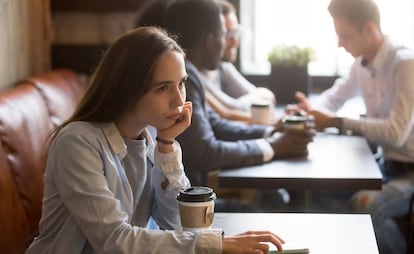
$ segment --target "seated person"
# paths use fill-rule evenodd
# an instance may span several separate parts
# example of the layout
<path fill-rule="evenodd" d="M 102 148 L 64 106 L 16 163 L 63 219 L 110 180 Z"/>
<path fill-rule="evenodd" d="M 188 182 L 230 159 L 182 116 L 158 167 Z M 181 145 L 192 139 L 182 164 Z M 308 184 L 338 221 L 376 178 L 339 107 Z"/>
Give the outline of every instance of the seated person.
<path fill-rule="evenodd" d="M 207 0 L 194 1 L 186 0 L 182 1 L 175 1 L 166 12 L 165 22 L 168 32 L 177 35 L 178 41 L 186 53 L 186 68 L 188 76 L 186 83 L 187 97 L 193 104 L 193 114 L 192 123 L 186 132 L 177 137 L 183 148 L 183 161 L 186 168 L 186 172 L 193 184 L 200 185 L 205 185 L 208 172 L 229 167 L 254 165 L 263 163 L 272 159 L 284 158 L 294 156 L 301 156 L 307 153 L 307 145 L 312 139 L 312 132 L 308 130 L 301 132 L 278 133 L 274 127 L 262 125 L 249 125 L 242 124 L 222 118 L 210 108 L 206 101 L 203 80 L 200 76 L 202 70 L 213 70 L 217 68 L 222 58 L 223 48 L 225 41 L 225 29 L 224 19 L 219 7 L 215 1 Z"/>
<path fill-rule="evenodd" d="M 243 77 L 233 64 L 236 59 L 239 46 L 239 41 L 240 33 L 238 20 L 234 6 L 226 0 L 219 0 L 218 3 L 220 4 L 225 21 L 227 31 L 226 35 L 226 39 L 222 61 L 216 70 L 204 70 L 201 74 L 205 79 L 205 86 L 207 90 L 206 94 L 207 100 L 212 108 L 221 116 L 233 120 L 244 121 L 250 123 L 255 123 L 250 114 L 250 107 L 252 103 L 258 102 L 269 101 L 273 106 L 277 102 L 273 93 L 269 89 L 262 87 L 257 87 Z M 271 123 L 276 123 L 277 119 L 275 112 L 271 112 Z"/>
<path fill-rule="evenodd" d="M 272 92 L 268 89 L 262 87 L 258 88 L 245 79 L 236 69 L 232 63 L 236 59 L 239 42 L 238 35 L 238 23 L 236 13 L 233 5 L 229 2 L 225 0 L 221 0 L 219 3 L 225 16 L 226 25 L 229 32 L 226 38 L 226 44 L 222 62 L 217 70 L 209 71 L 204 71 L 201 76 L 205 79 L 206 97 L 209 104 L 222 117 L 232 120 L 250 123 L 256 123 L 250 112 L 250 106 L 252 102 L 257 102 L 268 101 L 275 106 L 275 98 Z M 152 0 L 145 4 L 138 14 L 135 23 L 136 27 L 148 25 L 164 27 L 164 21 L 165 13 L 168 8 L 175 0 Z M 275 113 L 272 111 L 270 124 L 275 124 L 278 120 Z"/>
<path fill-rule="evenodd" d="M 218 171 L 214 172 L 209 172 L 208 179 L 206 185 L 213 187 L 218 196 L 216 203 L 216 211 L 249 212 L 254 212 L 259 210 L 253 205 L 257 200 L 257 194 L 255 190 L 246 189 L 242 190 L 234 189 L 224 189 L 218 187 L 217 175 Z M 153 26 L 164 27 L 164 19 L 167 8 L 176 0 L 154 0 L 146 2 L 137 14 L 137 18 L 135 22 L 135 27 L 146 26 Z M 234 113 L 232 119 L 243 122 L 251 122 L 251 117 L 249 112 L 233 109 L 235 110 L 226 109 L 229 117 L 229 112 L 233 111 Z M 209 99 L 215 99 L 211 95 Z"/>
<path fill-rule="evenodd" d="M 380 14 L 376 3 L 372 0 L 332 0 L 329 6 L 329 11 L 332 17 L 339 40 L 339 45 L 355 57 L 355 61 L 347 78 L 337 80 L 333 86 L 324 92 L 312 103 L 301 93 L 296 94 L 301 109 L 306 111 L 314 116 L 315 126 L 319 129 L 330 127 L 336 127 L 342 131 L 365 136 L 367 140 L 380 146 L 382 153 L 379 163 L 383 174 L 384 183 L 381 191 L 361 191 L 356 193 L 351 200 L 354 209 L 358 212 L 371 213 L 380 253 L 405 253 L 406 244 L 403 236 L 396 223 L 393 219 L 408 213 L 409 199 L 414 192 L 414 102 L 413 98 L 414 90 L 414 54 L 413 50 L 402 47 L 383 34 L 380 25 Z M 365 104 L 366 112 L 366 118 L 356 119 L 336 116 L 334 112 L 338 110 L 346 101 L 355 96 L 361 96 Z"/>
<path fill-rule="evenodd" d="M 269 242 L 282 251 L 282 239 L 269 231 L 250 231 L 234 236 L 223 236 L 220 229 L 204 230 L 196 233 L 181 230 L 177 197 L 179 190 L 190 186 L 181 161 L 181 148 L 175 138 L 190 125 L 192 112 L 191 102 L 186 102 L 185 80 L 187 76 L 185 68 L 183 50 L 164 32 L 152 26 L 130 31 L 122 36 L 108 49 L 100 63 L 86 92 L 74 114 L 55 131 L 51 137 L 44 181 L 44 193 L 40 231 L 26 253 L 70 253 L 74 254 L 117 253 L 246 253 L 246 249 L 254 253 L 267 252 Z M 157 129 L 157 145 L 154 144 L 146 129 L 150 125 Z M 147 229 L 150 216 L 154 218 L 163 230 Z"/>

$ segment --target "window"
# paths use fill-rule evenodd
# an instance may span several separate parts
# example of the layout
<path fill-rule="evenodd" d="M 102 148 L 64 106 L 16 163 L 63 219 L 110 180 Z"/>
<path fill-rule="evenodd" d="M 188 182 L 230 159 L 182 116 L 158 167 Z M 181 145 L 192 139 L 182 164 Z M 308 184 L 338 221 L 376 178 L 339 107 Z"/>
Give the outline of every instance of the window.
<path fill-rule="evenodd" d="M 267 54 L 274 45 L 285 44 L 296 44 L 300 46 L 309 46 L 315 49 L 316 60 L 310 63 L 309 68 L 310 75 L 342 75 L 347 73 L 352 62 L 353 58 L 341 48 L 337 48 L 337 39 L 331 17 L 327 9 L 330 0 L 240 0 L 240 21 L 243 33 L 240 51 L 240 62 L 242 72 L 246 74 L 270 74 L 270 65 L 267 61 Z M 414 6 L 414 0 L 376 0 L 381 12 L 382 31 L 394 40 L 398 41 L 409 47 L 414 48 Z"/>

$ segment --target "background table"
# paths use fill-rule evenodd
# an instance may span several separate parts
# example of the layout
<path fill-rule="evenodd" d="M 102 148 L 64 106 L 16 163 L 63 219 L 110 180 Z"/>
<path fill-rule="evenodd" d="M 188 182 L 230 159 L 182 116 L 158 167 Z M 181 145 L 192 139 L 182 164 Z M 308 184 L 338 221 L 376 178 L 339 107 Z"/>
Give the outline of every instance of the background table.
<path fill-rule="evenodd" d="M 370 215 L 366 214 L 314 214 L 292 213 L 216 213 L 213 222 L 213 227 L 223 229 L 226 235 L 231 235 L 243 232 L 247 230 L 268 230 L 277 234 L 281 237 L 288 243 L 296 243 L 307 246 L 312 254 L 379 254 L 378 249 Z"/>
<path fill-rule="evenodd" d="M 357 136 L 338 135 L 330 133 L 318 133 L 315 137 L 313 142 L 308 145 L 309 151 L 309 155 L 305 158 L 300 158 L 277 160 L 266 163 L 261 165 L 228 169 L 221 170 L 218 176 L 219 186 L 230 188 L 281 188 L 307 190 L 312 189 L 349 190 L 371 189 L 376 190 L 381 189 L 382 183 L 382 177 L 378 166 L 365 138 Z"/>

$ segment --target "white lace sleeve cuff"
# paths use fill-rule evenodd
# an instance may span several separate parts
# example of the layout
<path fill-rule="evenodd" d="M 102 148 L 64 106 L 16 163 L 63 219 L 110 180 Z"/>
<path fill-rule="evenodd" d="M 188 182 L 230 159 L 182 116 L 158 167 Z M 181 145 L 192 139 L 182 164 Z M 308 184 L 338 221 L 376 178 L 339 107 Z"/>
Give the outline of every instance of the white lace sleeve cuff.
<path fill-rule="evenodd" d="M 167 153 L 160 153 L 156 147 L 154 154 L 154 160 L 156 168 L 160 169 L 165 176 L 168 180 L 169 184 L 166 189 L 166 191 L 172 191 L 172 190 L 176 191 L 190 186 L 189 180 L 185 174 L 184 169 L 182 162 L 182 155 L 181 148 L 178 142 L 175 140 L 173 145 L 174 149 L 173 152 Z"/>

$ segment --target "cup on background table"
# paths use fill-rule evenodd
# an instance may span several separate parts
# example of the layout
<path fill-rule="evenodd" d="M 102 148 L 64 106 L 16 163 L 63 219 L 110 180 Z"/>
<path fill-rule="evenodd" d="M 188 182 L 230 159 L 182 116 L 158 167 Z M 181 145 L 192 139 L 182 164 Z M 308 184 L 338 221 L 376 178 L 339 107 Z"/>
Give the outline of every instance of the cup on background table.
<path fill-rule="evenodd" d="M 251 104 L 251 112 L 253 123 L 260 124 L 269 124 L 271 119 L 271 115 L 273 108 L 272 102 L 264 101 L 262 102 L 255 102 Z"/>
<path fill-rule="evenodd" d="M 179 205 L 181 224 L 184 230 L 196 232 L 197 231 L 206 229 L 210 229 L 213 221 L 214 215 L 214 200 L 216 199 L 216 195 L 212 189 L 208 187 L 198 186 L 194 186 L 186 189 L 181 190 L 177 198 Z"/>

